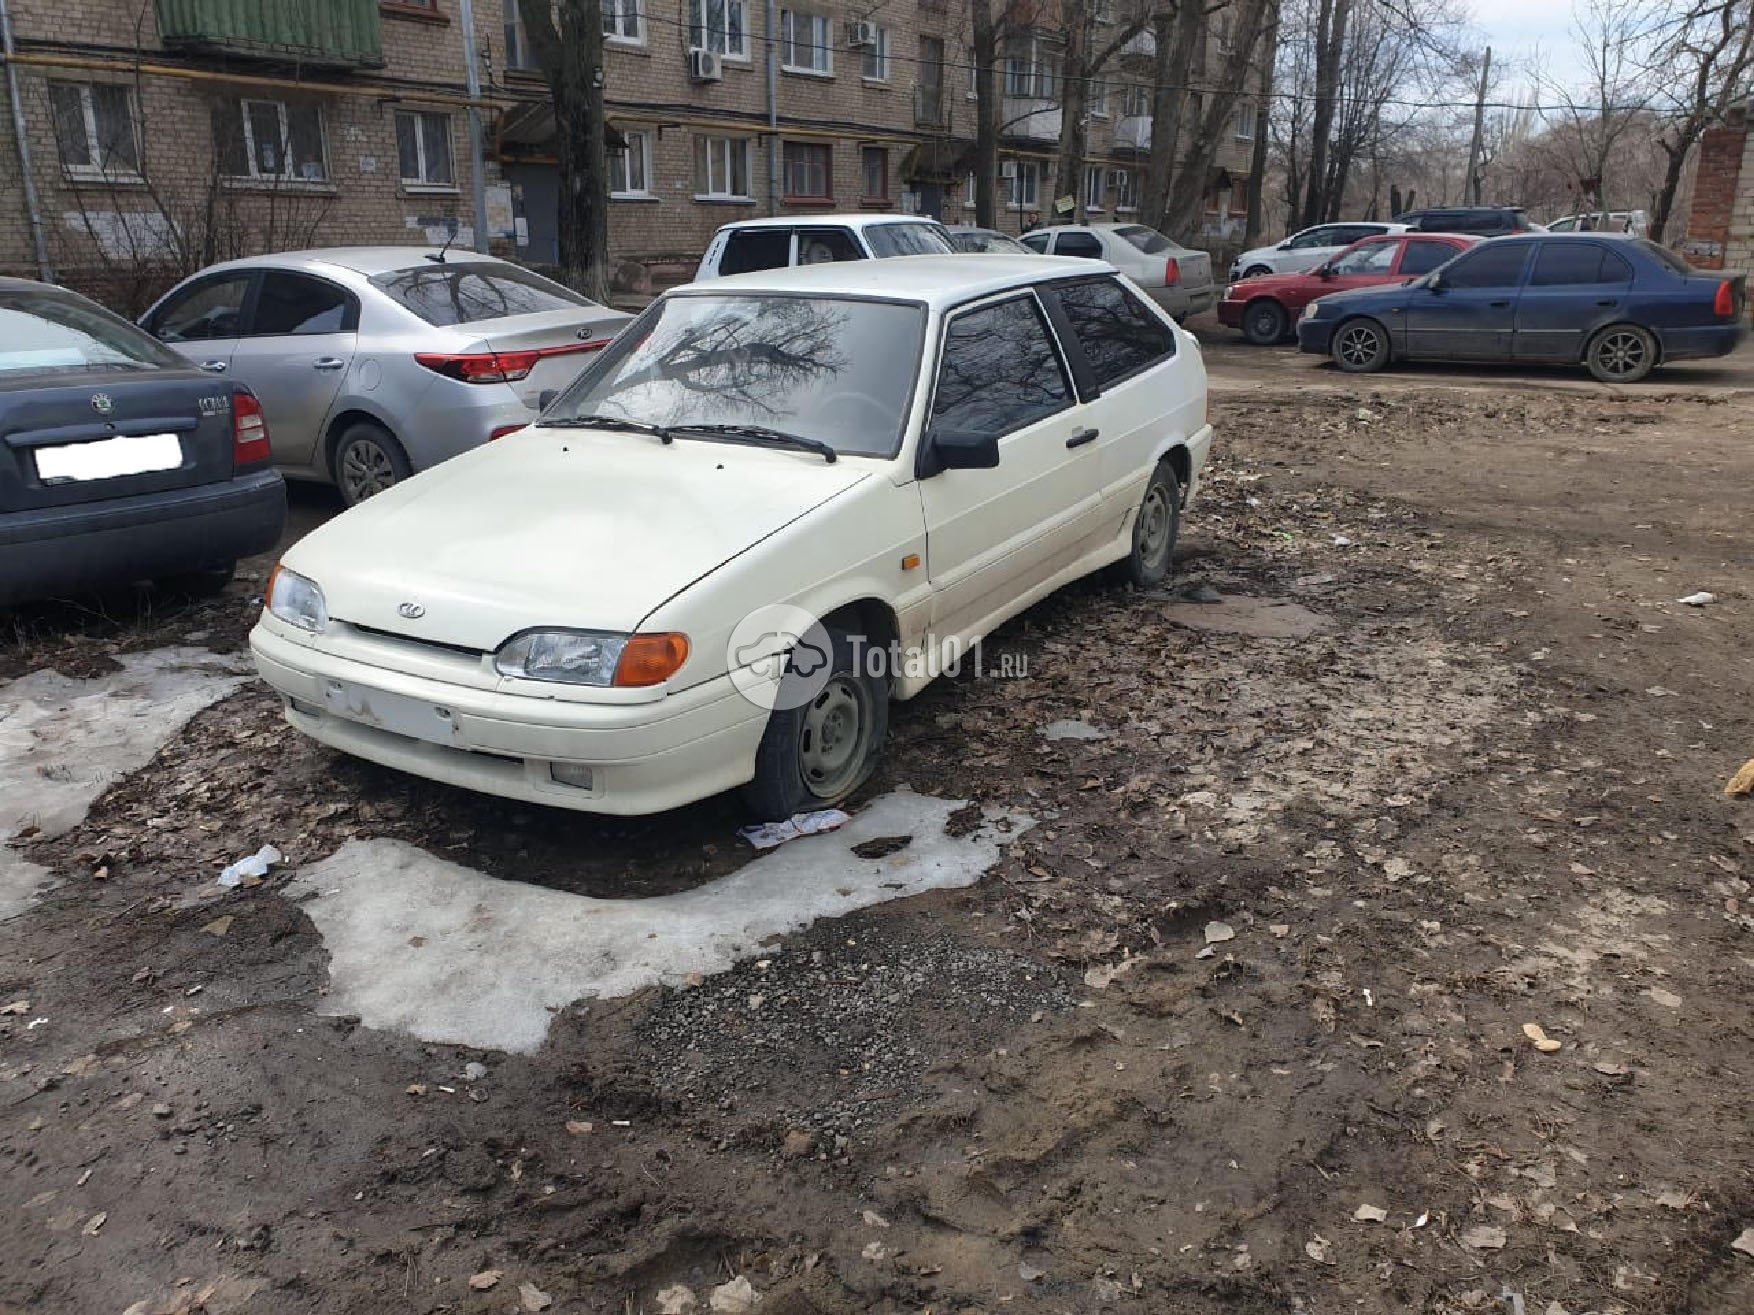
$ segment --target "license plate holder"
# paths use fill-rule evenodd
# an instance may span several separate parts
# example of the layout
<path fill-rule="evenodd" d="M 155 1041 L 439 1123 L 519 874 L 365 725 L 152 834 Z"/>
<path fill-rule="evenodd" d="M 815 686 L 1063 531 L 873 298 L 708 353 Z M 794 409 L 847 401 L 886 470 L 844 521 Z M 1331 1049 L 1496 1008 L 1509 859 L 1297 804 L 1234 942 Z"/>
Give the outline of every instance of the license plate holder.
<path fill-rule="evenodd" d="M 454 714 L 445 705 L 339 680 L 324 681 L 323 695 L 326 708 L 332 714 L 347 720 L 425 742 L 448 747 L 458 747 L 459 737 Z"/>
<path fill-rule="evenodd" d="M 103 480 L 176 469 L 183 461 L 181 443 L 177 433 L 163 433 L 135 436 L 123 436 L 80 443 L 36 448 L 34 453 L 38 480 L 46 485 Z"/>

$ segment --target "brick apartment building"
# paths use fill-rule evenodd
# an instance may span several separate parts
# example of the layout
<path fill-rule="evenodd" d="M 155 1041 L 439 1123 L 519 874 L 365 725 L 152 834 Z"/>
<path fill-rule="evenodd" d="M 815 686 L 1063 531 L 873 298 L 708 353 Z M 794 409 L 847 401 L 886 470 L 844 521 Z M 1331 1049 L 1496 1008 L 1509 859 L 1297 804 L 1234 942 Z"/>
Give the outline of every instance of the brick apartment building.
<path fill-rule="evenodd" d="M 1750 106 L 1744 103 L 1703 136 L 1695 165 L 1693 195 L 1682 251 L 1688 260 L 1699 268 L 1754 272 L 1754 132 L 1750 132 Z"/>
<path fill-rule="evenodd" d="M 0 132 L 0 272 L 35 274 L 41 252 L 62 280 L 102 291 L 113 303 L 138 303 L 173 273 L 238 254 L 309 245 L 441 240 L 457 224 L 472 239 L 465 60 L 459 0 L 3 0 L 15 35 L 17 79 L 38 224 L 33 228 L 16 133 Z M 613 136 L 611 250 L 616 261 L 686 264 L 720 224 L 743 216 L 836 209 L 908 209 L 972 223 L 973 82 L 967 0 L 705 0 L 604 0 L 606 102 Z M 1060 129 L 1058 44 L 1052 31 L 1014 36 L 1001 54 L 1004 226 L 1015 231 L 1074 192 L 1093 218 L 1123 218 L 1136 209 L 1150 135 L 1151 33 L 1137 35 L 1091 91 L 1088 167 L 1077 181 L 1051 177 Z M 489 229 L 497 250 L 538 264 L 555 259 L 553 120 L 512 0 L 474 0 L 486 138 Z M 1220 236 L 1240 227 L 1258 110 L 1244 102 L 1226 134 L 1206 199 L 1209 231 Z M 1221 13 L 1197 70 L 1216 69 L 1228 23 Z"/>

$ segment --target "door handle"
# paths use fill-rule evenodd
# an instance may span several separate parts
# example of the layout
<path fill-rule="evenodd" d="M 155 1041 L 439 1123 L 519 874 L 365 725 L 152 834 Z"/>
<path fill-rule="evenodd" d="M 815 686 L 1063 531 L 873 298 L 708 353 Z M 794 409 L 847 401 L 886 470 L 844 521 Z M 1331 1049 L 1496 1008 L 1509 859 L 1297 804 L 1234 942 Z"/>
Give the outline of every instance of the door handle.
<path fill-rule="evenodd" d="M 1596 302 L 1597 306 L 1603 308 L 1611 308 L 1617 306 L 1617 299 L 1603 299 Z"/>
<path fill-rule="evenodd" d="M 1099 430 L 1095 428 L 1088 428 L 1077 432 L 1067 439 L 1065 446 L 1069 449 L 1077 448 L 1088 444 L 1096 440 L 1099 436 Z"/>
<path fill-rule="evenodd" d="M 224 373 L 228 368 L 228 361 L 221 359 L 202 361 L 200 368 L 206 371 L 216 373 Z"/>
<path fill-rule="evenodd" d="M 1512 303 L 1508 300 L 1497 300 L 1489 303 L 1489 308 L 1500 309 L 1509 308 Z"/>
<path fill-rule="evenodd" d="M 329 371 L 343 369 L 346 363 L 342 358 L 330 356 L 316 358 L 312 363 L 313 369 Z"/>

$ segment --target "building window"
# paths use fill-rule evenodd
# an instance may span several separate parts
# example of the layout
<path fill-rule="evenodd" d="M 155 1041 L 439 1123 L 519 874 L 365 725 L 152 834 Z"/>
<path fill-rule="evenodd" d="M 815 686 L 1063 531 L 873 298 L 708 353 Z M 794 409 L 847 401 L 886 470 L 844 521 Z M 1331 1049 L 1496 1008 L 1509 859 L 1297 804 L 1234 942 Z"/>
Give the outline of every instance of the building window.
<path fill-rule="evenodd" d="M 1243 104 L 1238 107 L 1235 133 L 1237 140 L 1252 141 L 1256 133 L 1258 109 L 1254 104 Z"/>
<path fill-rule="evenodd" d="M 1028 209 L 1038 207 L 1040 198 L 1041 164 L 1037 161 L 1014 160 L 1006 162 L 1001 171 L 1010 173 L 1008 205 L 1017 209 Z"/>
<path fill-rule="evenodd" d="M 415 187 L 451 187 L 455 185 L 452 151 L 450 114 L 436 112 L 396 111 L 396 125 L 400 178 L 404 185 Z"/>
<path fill-rule="evenodd" d="M 1152 115 L 1152 88 L 1143 84 L 1129 84 L 1126 89 L 1124 113 L 1125 117 L 1145 117 Z"/>
<path fill-rule="evenodd" d="M 1133 170 L 1118 169 L 1113 171 L 1111 181 L 1114 198 L 1114 208 L 1118 211 L 1130 211 L 1137 208 L 1136 185 L 1136 176 Z"/>
<path fill-rule="evenodd" d="M 832 22 L 827 16 L 784 8 L 780 15 L 780 47 L 782 67 L 790 71 L 827 75 L 832 73 L 832 53 L 833 43 Z"/>
<path fill-rule="evenodd" d="M 832 199 L 832 149 L 828 144 L 793 142 L 787 141 L 782 147 L 783 188 L 787 201 L 827 201 Z"/>
<path fill-rule="evenodd" d="M 944 123 L 944 45 L 940 38 L 921 36 L 919 43 L 919 55 L 916 71 L 916 125 L 939 127 Z"/>
<path fill-rule="evenodd" d="M 1098 212 L 1104 209 L 1106 194 L 1106 169 L 1101 166 L 1086 166 L 1084 173 L 1084 206 L 1087 211 Z"/>
<path fill-rule="evenodd" d="M 1052 100 L 1057 96 L 1060 59 L 1058 52 L 1050 48 L 1040 38 L 1024 37 L 1008 43 L 1004 60 L 1004 93 L 1007 97 L 1044 100 Z"/>
<path fill-rule="evenodd" d="M 747 15 L 747 0 L 691 0 L 689 43 L 691 49 L 711 51 L 735 60 L 747 60 L 749 56 Z"/>
<path fill-rule="evenodd" d="M 978 92 L 978 82 L 979 64 L 974 47 L 966 47 L 965 55 L 968 77 L 966 96 L 968 100 L 976 100 Z"/>
<path fill-rule="evenodd" d="M 609 151 L 608 156 L 611 197 L 645 197 L 651 195 L 651 134 L 642 130 L 622 130 L 625 147 Z"/>
<path fill-rule="evenodd" d="M 1091 117 L 1105 118 L 1109 117 L 1108 96 L 1108 88 L 1106 83 L 1099 79 L 1094 79 L 1088 84 L 1087 101 L 1087 112 Z"/>
<path fill-rule="evenodd" d="M 701 197 L 708 199 L 726 199 L 745 200 L 749 199 L 750 143 L 747 138 L 697 137 L 697 167 Z"/>
<path fill-rule="evenodd" d="M 540 66 L 526 32 L 516 0 L 505 0 L 504 45 L 505 66 L 511 70 L 534 72 L 540 71 Z"/>
<path fill-rule="evenodd" d="M 977 176 L 971 172 L 966 177 L 964 203 L 970 207 L 976 206 L 978 193 Z"/>
<path fill-rule="evenodd" d="M 642 0 L 601 0 L 603 35 L 609 41 L 624 44 L 643 45 L 645 40 Z M 507 0 L 508 5 L 515 5 L 516 0 Z"/>
<path fill-rule="evenodd" d="M 889 77 L 889 45 L 890 35 L 888 29 L 881 27 L 874 28 L 872 43 L 863 47 L 862 77 L 870 81 L 887 81 Z"/>
<path fill-rule="evenodd" d="M 214 128 L 221 172 L 228 177 L 278 181 L 324 182 L 327 178 L 322 119 L 318 106 L 274 100 L 245 99 L 215 107 Z"/>
<path fill-rule="evenodd" d="M 139 145 L 130 92 L 126 86 L 50 82 L 49 94 L 59 159 L 68 175 L 115 177 L 137 177 L 139 173 Z"/>
<path fill-rule="evenodd" d="M 888 150 L 880 147 L 862 147 L 861 152 L 862 200 L 887 202 L 889 198 Z"/>

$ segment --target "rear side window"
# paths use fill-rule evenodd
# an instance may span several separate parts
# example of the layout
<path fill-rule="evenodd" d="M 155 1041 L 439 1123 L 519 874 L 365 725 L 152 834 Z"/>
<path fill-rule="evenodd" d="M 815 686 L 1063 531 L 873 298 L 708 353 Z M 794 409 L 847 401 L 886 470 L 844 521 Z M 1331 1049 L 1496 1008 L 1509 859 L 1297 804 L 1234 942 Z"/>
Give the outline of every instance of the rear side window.
<path fill-rule="evenodd" d="M 1034 298 L 1026 295 L 956 315 L 947 329 L 932 406 L 932 422 L 945 428 L 1003 436 L 1069 407 L 1072 392 L 1055 344 Z"/>
<path fill-rule="evenodd" d="M 910 255 L 954 253 L 954 249 L 938 226 L 925 223 L 895 223 L 870 226 L 865 231 L 865 238 L 874 256 L 882 258 Z"/>
<path fill-rule="evenodd" d="M 252 336 L 318 334 L 347 331 L 357 328 L 357 319 L 351 298 L 344 290 L 321 279 L 284 271 L 270 271 L 264 274 L 251 324 Z"/>
<path fill-rule="evenodd" d="M 591 306 L 595 304 L 561 285 L 512 264 L 429 263 L 372 277 L 371 283 L 430 325 L 445 326 Z"/>
<path fill-rule="evenodd" d="M 1591 242 L 1550 242 L 1542 245 L 1537 254 L 1529 282 L 1531 286 L 1562 286 L 1625 283 L 1631 280 L 1631 269 L 1620 256 Z"/>
<path fill-rule="evenodd" d="M 100 370 L 174 368 L 186 366 L 182 359 L 134 326 L 82 300 L 63 293 L 33 291 L 0 294 L 0 375 L 16 375 L 34 371 Z"/>
<path fill-rule="evenodd" d="M 1167 237 L 1143 225 L 1127 225 L 1118 227 L 1115 232 L 1140 251 L 1150 256 L 1167 251 L 1173 245 Z"/>
<path fill-rule="evenodd" d="M 764 227 L 733 231 L 730 235 L 720 261 L 719 274 L 727 275 L 785 267 L 789 264 L 792 230 L 788 228 Z"/>
<path fill-rule="evenodd" d="M 1457 261 L 1442 281 L 1448 286 L 1462 289 L 1473 288 L 1511 288 L 1518 284 L 1527 253 L 1527 246 L 1522 243 L 1503 244 L 1491 243 L 1482 245 Z"/>
<path fill-rule="evenodd" d="M 162 341 L 170 343 L 237 338 L 242 330 L 242 310 L 249 288 L 251 276 L 246 273 L 209 280 L 188 290 L 164 305 L 153 317 L 149 327 Z"/>
<path fill-rule="evenodd" d="M 1105 278 L 1057 286 L 1055 292 L 1099 384 L 1105 386 L 1175 354 L 1175 340 L 1171 330 L 1113 278 Z"/>
<path fill-rule="evenodd" d="M 1062 232 L 1055 237 L 1054 254 L 1058 255 L 1091 258 L 1100 258 L 1104 255 L 1100 240 L 1093 234 L 1081 232 Z"/>
<path fill-rule="evenodd" d="M 1413 276 L 1426 274 L 1446 263 L 1458 254 L 1457 248 L 1440 241 L 1414 239 L 1406 242 L 1399 270 L 1400 275 Z"/>

